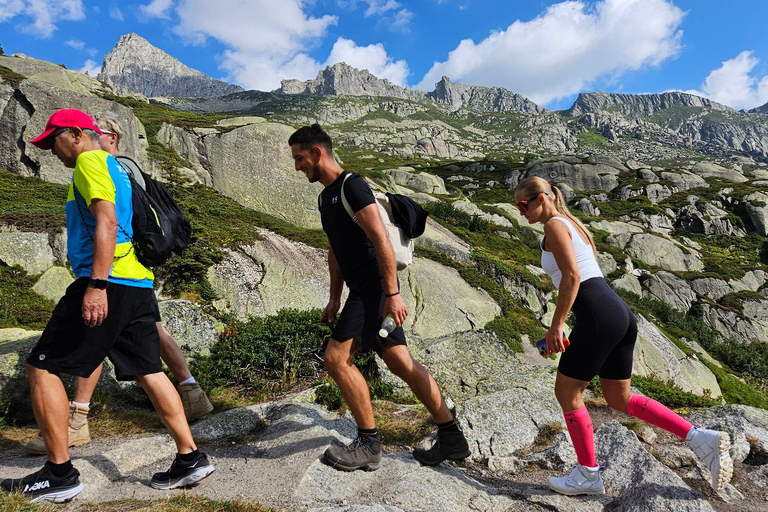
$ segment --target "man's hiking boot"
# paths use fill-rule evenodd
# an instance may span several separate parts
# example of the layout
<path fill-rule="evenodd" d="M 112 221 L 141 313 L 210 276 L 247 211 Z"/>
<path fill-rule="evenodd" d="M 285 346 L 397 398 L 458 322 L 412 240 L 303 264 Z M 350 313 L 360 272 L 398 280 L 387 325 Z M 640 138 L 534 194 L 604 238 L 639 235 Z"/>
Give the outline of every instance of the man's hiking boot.
<path fill-rule="evenodd" d="M 377 437 L 367 436 L 360 436 L 346 446 L 333 445 L 326 449 L 324 459 L 327 464 L 337 469 L 348 471 L 353 471 L 357 469 L 361 469 L 367 471 L 373 471 L 378 469 L 381 458 L 381 443 Z"/>
<path fill-rule="evenodd" d="M 89 411 L 89 407 L 81 407 L 70 403 L 70 416 L 68 430 L 69 447 L 76 447 L 88 444 L 91 440 L 87 419 Z M 41 437 L 32 440 L 26 444 L 24 448 L 29 455 L 45 455 L 47 452 L 44 441 Z"/>
<path fill-rule="evenodd" d="M 215 471 L 214 466 L 210 464 L 205 453 L 200 452 L 198 457 L 191 461 L 185 462 L 177 455 L 172 463 L 171 467 L 168 471 L 155 473 L 152 477 L 150 485 L 156 489 L 165 490 L 188 486 L 200 481 Z"/>
<path fill-rule="evenodd" d="M 447 459 L 454 460 L 460 460 L 470 456 L 471 454 L 468 443 L 462 431 L 452 431 L 442 432 L 438 431 L 437 439 L 433 445 L 429 450 L 418 448 L 413 451 L 413 455 L 421 464 L 429 466 L 435 466 Z"/>
<path fill-rule="evenodd" d="M 567 477 L 549 477 L 549 487 L 558 493 L 570 496 L 581 495 L 600 495 L 605 494 L 605 489 L 601 473 L 604 468 L 599 466 L 595 471 L 576 463 Z"/>
<path fill-rule="evenodd" d="M 7 493 L 18 492 L 34 501 L 47 501 L 55 503 L 61 503 L 68 502 L 85 488 L 79 479 L 79 473 L 74 467 L 64 477 L 55 477 L 46 463 L 41 470 L 19 479 L 6 479 L 0 482 L 0 488 Z"/>
<path fill-rule="evenodd" d="M 209 400 L 205 393 L 197 382 L 180 384 L 178 389 L 180 394 L 185 415 L 188 421 L 193 421 L 202 418 L 207 415 L 213 410 L 213 406 Z"/>
<path fill-rule="evenodd" d="M 729 451 L 731 446 L 729 434 L 725 432 L 705 429 L 697 426 L 690 430 L 686 438 L 686 444 L 702 461 L 710 471 L 711 477 L 710 484 L 717 492 L 721 492 L 730 481 L 733 473 L 733 465 Z"/>

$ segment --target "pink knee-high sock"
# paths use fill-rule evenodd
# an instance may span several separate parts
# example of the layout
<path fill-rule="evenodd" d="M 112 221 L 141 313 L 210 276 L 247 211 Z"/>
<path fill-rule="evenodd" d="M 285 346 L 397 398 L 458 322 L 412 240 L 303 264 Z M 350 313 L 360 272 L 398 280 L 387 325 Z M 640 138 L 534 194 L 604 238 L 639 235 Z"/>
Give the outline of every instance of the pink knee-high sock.
<path fill-rule="evenodd" d="M 584 466 L 593 467 L 597 466 L 594 444 L 593 422 L 585 406 L 574 411 L 564 412 L 565 422 L 576 452 L 578 463 Z"/>
<path fill-rule="evenodd" d="M 668 431 L 676 435 L 682 439 L 686 439 L 687 434 L 693 426 L 689 422 L 660 403 L 650 398 L 640 395 L 631 395 L 628 404 L 628 414 L 639 419 Z"/>

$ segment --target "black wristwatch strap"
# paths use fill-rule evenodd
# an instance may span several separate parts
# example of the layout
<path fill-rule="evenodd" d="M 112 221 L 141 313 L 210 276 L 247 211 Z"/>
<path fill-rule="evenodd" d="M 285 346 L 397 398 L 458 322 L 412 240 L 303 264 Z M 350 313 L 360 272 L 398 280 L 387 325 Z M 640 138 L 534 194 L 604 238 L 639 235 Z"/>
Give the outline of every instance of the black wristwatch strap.
<path fill-rule="evenodd" d="M 104 279 L 100 279 L 90 278 L 89 281 L 88 286 L 94 288 L 103 290 L 107 288 L 108 282 L 108 280 Z"/>

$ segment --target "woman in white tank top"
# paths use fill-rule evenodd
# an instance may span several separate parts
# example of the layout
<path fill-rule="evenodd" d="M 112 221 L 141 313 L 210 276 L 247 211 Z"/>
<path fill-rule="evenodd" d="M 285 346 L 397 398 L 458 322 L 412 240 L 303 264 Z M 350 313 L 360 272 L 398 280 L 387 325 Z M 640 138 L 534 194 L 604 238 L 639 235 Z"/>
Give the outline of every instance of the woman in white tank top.
<path fill-rule="evenodd" d="M 552 279 L 558 290 L 558 299 L 551 326 L 546 334 L 546 350 L 548 354 L 564 352 L 560 359 L 555 385 L 555 396 L 563 409 L 565 422 L 576 452 L 578 463 L 566 477 L 550 478 L 549 485 L 555 491 L 569 495 L 605 493 L 600 464 L 596 460 L 592 422 L 582 397 L 583 392 L 594 376 L 599 375 L 604 398 L 611 407 L 674 433 L 687 441 L 690 448 L 706 462 L 712 476 L 712 486 L 721 491 L 732 475 L 732 464 L 728 451 L 730 443 L 728 433 L 694 427 L 684 419 L 661 404 L 647 397 L 631 393 L 630 383 L 637 326 L 634 315 L 627 305 L 606 283 L 598 266 L 594 244 L 588 231 L 569 211 L 561 192 L 542 178 L 529 177 L 519 183 L 516 193 L 517 206 L 528 223 L 543 223 L 545 236 L 542 242 L 542 267 Z M 572 310 L 576 319 L 570 335 L 570 344 L 566 351 L 563 340 L 566 319 Z"/>

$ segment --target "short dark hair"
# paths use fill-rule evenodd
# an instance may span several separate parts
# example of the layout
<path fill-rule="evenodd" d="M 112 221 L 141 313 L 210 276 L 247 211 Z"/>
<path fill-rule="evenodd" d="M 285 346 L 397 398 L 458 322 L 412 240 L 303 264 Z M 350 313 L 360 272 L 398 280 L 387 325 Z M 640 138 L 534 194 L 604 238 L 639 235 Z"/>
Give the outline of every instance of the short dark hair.
<path fill-rule="evenodd" d="M 311 149 L 312 146 L 317 145 L 325 147 L 329 153 L 332 153 L 333 149 L 332 141 L 330 137 L 317 122 L 310 126 L 303 126 L 291 135 L 288 141 L 289 146 L 293 146 L 294 144 L 298 144 L 302 150 L 306 150 Z"/>

